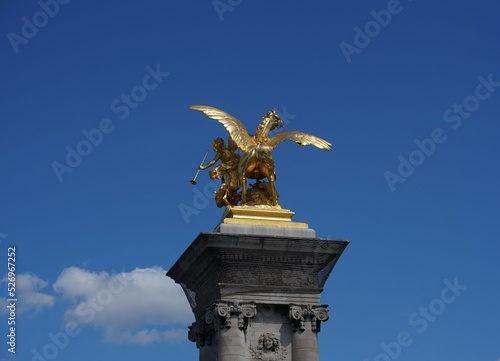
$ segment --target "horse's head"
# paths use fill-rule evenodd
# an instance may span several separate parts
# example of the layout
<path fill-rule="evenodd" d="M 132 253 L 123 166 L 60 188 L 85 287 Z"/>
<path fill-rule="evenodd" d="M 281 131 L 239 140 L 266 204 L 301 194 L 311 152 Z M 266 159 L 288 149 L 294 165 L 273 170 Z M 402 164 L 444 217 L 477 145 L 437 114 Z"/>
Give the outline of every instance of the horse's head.
<path fill-rule="evenodd" d="M 268 112 L 263 116 L 262 121 L 263 122 L 265 121 L 270 122 L 270 131 L 274 130 L 276 128 L 282 128 L 284 125 L 281 119 L 276 112 L 277 111 L 271 110 L 273 111 Z"/>
<path fill-rule="evenodd" d="M 269 138 L 269 133 L 276 128 L 280 128 L 284 126 L 282 121 L 278 115 L 275 111 L 270 111 L 265 114 L 262 119 L 257 129 L 256 133 L 254 137 L 257 143 L 267 142 Z"/>

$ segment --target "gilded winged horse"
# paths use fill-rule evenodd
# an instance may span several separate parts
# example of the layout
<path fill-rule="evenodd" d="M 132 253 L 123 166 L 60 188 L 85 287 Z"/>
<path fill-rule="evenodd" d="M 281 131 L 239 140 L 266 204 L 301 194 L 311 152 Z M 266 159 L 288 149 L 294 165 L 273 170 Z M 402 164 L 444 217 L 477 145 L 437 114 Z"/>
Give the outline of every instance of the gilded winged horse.
<path fill-rule="evenodd" d="M 201 105 L 195 105 L 188 107 L 192 110 L 202 111 L 209 118 L 218 120 L 228 131 L 232 139 L 243 153 L 239 159 L 238 170 L 242 186 L 241 197 L 241 204 L 245 204 L 247 200 L 246 195 L 247 188 L 246 181 L 247 178 L 259 180 L 267 178 L 269 182 L 271 195 L 271 202 L 273 206 L 277 206 L 277 193 L 275 187 L 276 174 L 275 170 L 274 159 L 271 153 L 277 144 L 285 140 L 291 140 L 301 145 L 313 145 L 321 149 L 327 150 L 331 150 L 331 143 L 312 135 L 296 131 L 292 131 L 277 133 L 269 139 L 269 133 L 274 129 L 283 127 L 283 122 L 275 111 L 271 111 L 265 114 L 257 128 L 255 135 L 251 136 L 244 125 L 237 119 L 229 114 L 219 109 L 213 107 Z"/>

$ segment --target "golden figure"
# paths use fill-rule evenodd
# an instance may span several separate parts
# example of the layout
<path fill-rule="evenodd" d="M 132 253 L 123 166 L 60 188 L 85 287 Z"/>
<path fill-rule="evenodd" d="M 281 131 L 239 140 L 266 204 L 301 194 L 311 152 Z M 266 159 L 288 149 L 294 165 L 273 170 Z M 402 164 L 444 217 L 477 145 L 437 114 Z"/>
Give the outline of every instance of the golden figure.
<path fill-rule="evenodd" d="M 235 206 L 239 200 L 239 196 L 237 192 L 240 187 L 240 182 L 238 174 L 238 166 L 239 154 L 235 153 L 237 146 L 229 136 L 228 147 L 226 147 L 223 139 L 219 137 L 212 142 L 213 149 L 216 153 L 215 158 L 205 165 L 199 165 L 197 169 L 203 170 L 212 166 L 220 160 L 221 164 L 216 167 L 209 172 L 210 179 L 221 179 L 221 188 L 216 193 L 216 203 L 219 208 L 228 205 Z"/>
<path fill-rule="evenodd" d="M 274 161 L 271 151 L 281 142 L 285 140 L 291 140 L 301 145 L 313 145 L 321 149 L 327 150 L 331 150 L 331 143 L 312 135 L 295 131 L 291 131 L 279 133 L 269 139 L 269 134 L 273 129 L 283 127 L 283 123 L 275 111 L 268 112 L 263 117 L 258 127 L 254 136 L 250 136 L 246 128 L 240 121 L 224 111 L 209 106 L 197 105 L 192 105 L 189 109 L 201 111 L 209 118 L 218 120 L 227 130 L 237 146 L 244 153 L 238 158 L 237 167 L 238 189 L 241 184 L 241 205 L 247 204 L 247 178 L 254 179 L 259 181 L 267 177 L 268 185 L 258 187 L 270 193 L 269 202 L 271 206 L 278 206 L 278 195 L 275 188 L 276 175 Z M 229 167 L 233 170 L 234 163 Z"/>

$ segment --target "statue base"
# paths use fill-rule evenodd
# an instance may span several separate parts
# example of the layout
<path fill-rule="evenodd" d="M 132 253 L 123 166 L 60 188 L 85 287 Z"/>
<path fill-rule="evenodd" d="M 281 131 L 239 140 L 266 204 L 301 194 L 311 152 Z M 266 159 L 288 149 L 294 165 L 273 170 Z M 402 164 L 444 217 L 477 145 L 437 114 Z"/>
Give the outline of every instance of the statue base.
<path fill-rule="evenodd" d="M 217 233 L 256 235 L 263 235 L 293 237 L 310 238 L 315 238 L 316 234 L 315 230 L 309 228 L 307 223 L 297 222 L 292 221 L 292 217 L 296 214 L 293 211 L 279 207 L 275 207 L 262 205 L 263 206 L 238 206 L 226 207 L 222 216 L 221 220 L 214 230 Z"/>
<path fill-rule="evenodd" d="M 196 320 L 189 328 L 188 337 L 199 349 L 199 361 L 318 361 L 318 334 L 322 323 L 329 319 L 328 306 L 320 303 L 320 295 L 329 276 L 349 241 L 313 238 L 212 233 L 201 233 L 166 274 L 182 287 L 190 304 Z M 301 230 L 300 228 L 266 227 L 278 229 Z M 238 227 L 249 227 L 237 224 Z"/>
<path fill-rule="evenodd" d="M 296 222 L 291 220 L 295 213 L 293 211 L 276 206 L 275 207 L 262 205 L 263 206 L 238 206 L 226 207 L 221 220 L 219 224 L 228 224 L 253 225 L 271 227 L 300 228 L 308 228 L 308 223 Z"/>

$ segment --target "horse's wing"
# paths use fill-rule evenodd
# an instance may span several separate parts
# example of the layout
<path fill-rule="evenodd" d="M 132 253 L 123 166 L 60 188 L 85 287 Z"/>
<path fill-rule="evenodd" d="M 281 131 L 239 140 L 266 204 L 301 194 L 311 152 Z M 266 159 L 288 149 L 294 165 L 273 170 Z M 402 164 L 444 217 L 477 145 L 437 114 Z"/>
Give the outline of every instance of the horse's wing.
<path fill-rule="evenodd" d="M 290 131 L 286 132 L 279 133 L 273 136 L 267 143 L 272 149 L 280 142 L 286 140 L 291 140 L 303 146 L 308 145 L 313 145 L 321 149 L 327 150 L 331 149 L 332 144 L 323 139 L 306 133 L 295 131 Z"/>
<path fill-rule="evenodd" d="M 209 118 L 217 120 L 226 128 L 229 133 L 231 137 L 241 150 L 245 152 L 253 145 L 255 145 L 255 143 L 249 135 L 247 129 L 240 121 L 229 114 L 219 109 L 210 106 L 198 105 L 193 105 L 189 107 L 192 110 L 196 110 L 201 111 Z"/>

